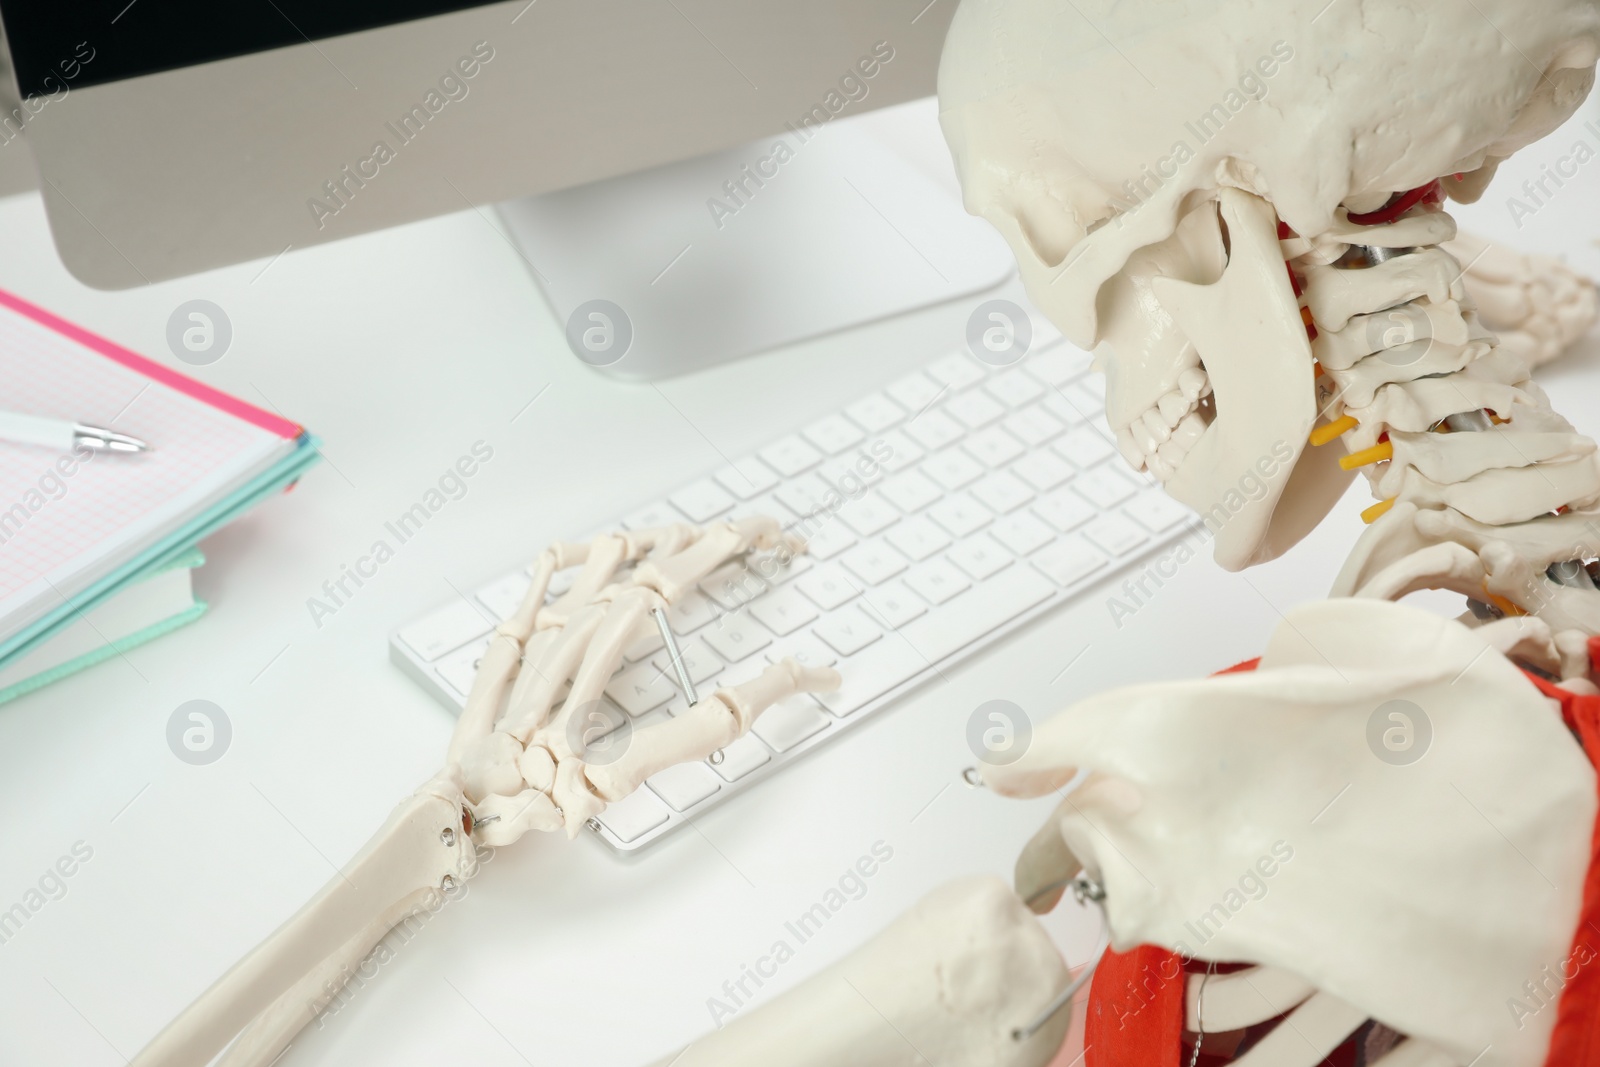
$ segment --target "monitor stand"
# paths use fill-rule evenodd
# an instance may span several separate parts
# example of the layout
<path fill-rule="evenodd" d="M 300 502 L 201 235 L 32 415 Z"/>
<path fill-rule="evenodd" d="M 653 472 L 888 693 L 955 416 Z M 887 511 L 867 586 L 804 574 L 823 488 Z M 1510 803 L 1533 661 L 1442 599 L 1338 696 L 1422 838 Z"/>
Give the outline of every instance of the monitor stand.
<path fill-rule="evenodd" d="M 647 380 L 682 374 L 800 340 L 990 289 L 1010 278 L 1015 264 L 1003 241 L 988 224 L 965 213 L 958 198 L 864 132 L 837 124 L 781 135 L 735 149 L 576 188 L 504 203 L 498 209 L 559 320 L 575 357 L 620 378 Z"/>

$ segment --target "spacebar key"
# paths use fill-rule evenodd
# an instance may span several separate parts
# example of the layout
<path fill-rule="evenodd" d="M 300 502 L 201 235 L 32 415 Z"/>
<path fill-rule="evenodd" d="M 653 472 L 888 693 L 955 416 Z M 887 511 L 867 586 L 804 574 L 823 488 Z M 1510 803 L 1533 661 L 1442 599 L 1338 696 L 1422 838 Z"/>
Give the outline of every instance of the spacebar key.
<path fill-rule="evenodd" d="M 1055 589 L 1032 568 L 1019 564 L 1013 565 L 948 601 L 936 611 L 903 627 L 901 632 L 925 657 L 936 662 L 949 656 L 1054 595 Z"/>
<path fill-rule="evenodd" d="M 846 717 L 874 699 L 1054 595 L 1054 589 L 1033 569 L 1014 565 L 947 602 L 938 611 L 888 633 L 872 645 L 837 665 L 844 679 L 840 691 L 816 696 L 835 716 Z"/>

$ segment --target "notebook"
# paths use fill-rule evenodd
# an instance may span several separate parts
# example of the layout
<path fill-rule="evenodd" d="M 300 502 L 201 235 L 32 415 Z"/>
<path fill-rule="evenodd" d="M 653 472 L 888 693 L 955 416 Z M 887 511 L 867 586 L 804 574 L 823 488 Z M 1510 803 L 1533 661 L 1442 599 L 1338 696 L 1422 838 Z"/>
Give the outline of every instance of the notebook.
<path fill-rule="evenodd" d="M 22 655 L 13 656 L 0 670 L 0 705 L 131 650 L 199 618 L 206 611 L 206 603 L 195 598 L 191 575 L 205 560 L 199 549 L 190 549 L 157 573 L 125 585 L 114 595 L 76 619 L 41 645 Z"/>
<path fill-rule="evenodd" d="M 159 572 L 208 533 L 296 479 L 317 457 L 315 440 L 298 425 L 209 387 L 74 325 L 0 289 L 0 409 L 104 426 L 145 439 L 154 450 L 136 455 L 56 451 L 0 441 L 0 666 L 31 650 L 132 582 Z"/>

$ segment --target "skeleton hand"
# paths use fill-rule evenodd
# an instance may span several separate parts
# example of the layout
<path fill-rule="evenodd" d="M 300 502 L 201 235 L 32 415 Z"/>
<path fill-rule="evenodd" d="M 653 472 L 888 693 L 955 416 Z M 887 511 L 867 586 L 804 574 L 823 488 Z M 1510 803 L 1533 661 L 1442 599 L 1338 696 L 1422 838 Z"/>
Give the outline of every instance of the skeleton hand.
<path fill-rule="evenodd" d="M 1085 701 L 1043 725 L 1021 761 L 984 770 L 988 784 L 1009 796 L 1038 797 L 1065 786 L 1081 768 L 1089 772 L 1026 849 L 1017 866 L 1018 895 L 1028 900 L 1082 872 L 1099 884 L 1115 950 L 1151 943 L 1196 960 L 1256 964 L 1255 969 L 1209 979 L 1202 1015 L 1197 1008 L 1198 975 L 1189 979 L 1187 1029 L 1215 1034 L 1294 1014 L 1255 1062 L 1314 1065 L 1370 1018 L 1410 1037 L 1393 1064 L 1529 1065 L 1542 1063 L 1557 1013 L 1526 991 L 1572 957 L 1596 814 L 1595 773 L 1547 698 L 1479 632 L 1399 604 L 1337 599 L 1291 612 L 1252 672 L 1122 689 Z M 1109 1026 L 1150 1024 L 1123 990 L 1110 989 L 1100 1007 Z M 1511 997 L 1526 1005 L 1521 1013 L 1506 1011 Z"/>
<path fill-rule="evenodd" d="M 357 857 L 303 908 L 193 1003 L 133 1061 L 134 1067 L 204 1067 L 231 1041 L 219 1067 L 265 1067 L 337 994 L 353 969 L 398 922 L 439 904 L 477 871 L 476 847 L 509 845 L 530 830 L 565 829 L 569 838 L 609 803 L 625 798 L 649 776 L 674 764 L 705 758 L 744 734 L 762 710 L 802 692 L 837 687 L 838 673 L 783 660 L 748 682 L 714 692 L 665 723 L 636 731 L 623 752 L 612 745 L 603 761 L 586 758 L 608 718 L 599 712 L 602 693 L 628 646 L 657 629 L 656 616 L 724 563 L 752 552 L 771 554 L 770 566 L 782 566 L 801 547 L 768 518 L 749 518 L 702 527 L 678 526 L 603 536 L 589 544 L 557 544 L 538 557 L 528 592 L 516 613 L 496 628 L 451 741 L 444 769 L 401 805 Z M 566 593 L 548 604 L 547 590 L 557 571 L 582 566 Z"/>
<path fill-rule="evenodd" d="M 1520 253 L 1465 232 L 1442 247 L 1465 267 L 1465 280 L 1478 305 L 1483 324 L 1533 369 L 1555 359 L 1591 330 L 1600 311 L 1600 293 L 1594 283 L 1552 257 Z"/>

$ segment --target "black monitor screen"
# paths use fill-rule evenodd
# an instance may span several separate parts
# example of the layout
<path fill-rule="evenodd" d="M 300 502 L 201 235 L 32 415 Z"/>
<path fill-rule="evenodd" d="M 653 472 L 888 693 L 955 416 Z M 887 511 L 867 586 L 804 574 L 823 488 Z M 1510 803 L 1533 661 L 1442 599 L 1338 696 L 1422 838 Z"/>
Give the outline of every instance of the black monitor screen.
<path fill-rule="evenodd" d="M 266 0 L 0 0 L 0 9 L 19 86 L 25 96 L 53 95 L 65 88 L 84 87 L 335 36 L 399 22 L 485 5 L 489 0 Z"/>

